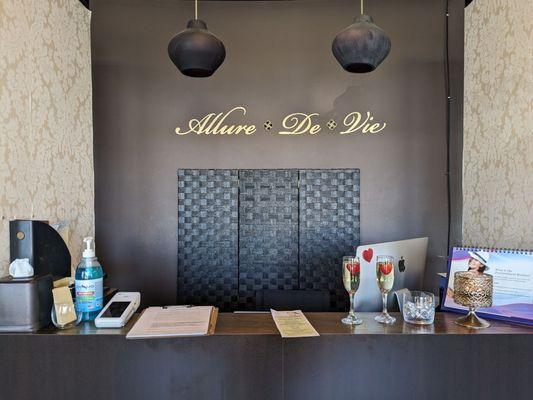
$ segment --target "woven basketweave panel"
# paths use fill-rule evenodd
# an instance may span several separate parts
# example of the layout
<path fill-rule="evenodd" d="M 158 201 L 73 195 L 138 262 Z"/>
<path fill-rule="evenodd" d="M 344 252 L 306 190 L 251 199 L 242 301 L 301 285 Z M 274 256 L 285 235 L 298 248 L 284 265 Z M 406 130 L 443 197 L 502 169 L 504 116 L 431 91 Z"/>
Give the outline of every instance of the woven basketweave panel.
<path fill-rule="evenodd" d="M 178 170 L 178 299 L 181 304 L 216 305 L 222 310 L 236 310 L 238 302 L 238 172 L 234 170 Z"/>
<path fill-rule="evenodd" d="M 331 291 L 331 310 L 345 310 L 348 304 L 347 295 L 342 285 L 341 270 L 342 255 L 352 254 L 359 242 L 359 170 L 178 170 L 178 296 L 180 303 L 213 304 L 226 311 L 240 309 L 255 310 L 256 291 L 266 289 L 306 289 Z"/>
<path fill-rule="evenodd" d="M 240 185 L 239 230 L 239 309 L 248 310 L 255 309 L 256 291 L 264 289 L 297 289 L 298 285 L 298 170 L 239 170 Z"/>
<path fill-rule="evenodd" d="M 341 271 L 342 256 L 355 253 L 354 246 L 359 245 L 360 213 L 360 193 L 359 170 L 300 170 L 299 233 L 299 280 L 301 289 L 330 290 L 332 310 L 345 310 L 348 306 L 348 296 L 343 286 Z"/>

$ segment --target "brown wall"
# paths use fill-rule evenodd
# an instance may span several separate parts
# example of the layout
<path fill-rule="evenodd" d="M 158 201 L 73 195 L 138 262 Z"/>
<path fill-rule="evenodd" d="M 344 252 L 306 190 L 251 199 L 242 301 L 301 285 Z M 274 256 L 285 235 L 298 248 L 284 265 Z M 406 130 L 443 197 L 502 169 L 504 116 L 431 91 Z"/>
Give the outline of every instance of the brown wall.
<path fill-rule="evenodd" d="M 227 59 L 217 73 L 209 79 L 194 79 L 181 76 L 167 56 L 166 49 L 169 39 L 185 26 L 193 11 L 192 1 L 94 0 L 92 28 L 93 52 L 96 201 L 96 232 L 98 252 L 113 285 L 123 290 L 141 290 L 145 304 L 175 303 L 177 286 L 176 237 L 177 220 L 176 169 L 182 168 L 361 168 L 361 243 L 371 243 L 428 235 L 430 239 L 429 267 L 425 283 L 432 288 L 436 283 L 435 272 L 444 270 L 447 238 L 445 46 L 445 0 L 374 0 L 367 3 L 366 10 L 392 37 L 392 53 L 377 71 L 364 75 L 352 75 L 343 71 L 331 55 L 331 42 L 337 31 L 348 25 L 358 13 L 358 1 L 297 1 L 247 2 L 217 1 L 200 3 L 200 15 L 227 46 Z M 279 127 L 282 117 L 291 112 L 319 112 L 323 126 L 331 117 L 339 121 L 349 111 L 368 111 L 389 124 L 381 135 L 333 136 L 325 129 L 316 136 L 285 137 L 268 134 L 262 129 L 263 121 L 270 120 Z M 258 132 L 251 137 L 175 136 L 174 127 L 184 126 L 190 118 L 224 110 L 241 105 L 248 109 L 247 120 L 258 125 Z M 455 9 L 460 32 L 455 40 L 462 53 L 462 6 Z"/>

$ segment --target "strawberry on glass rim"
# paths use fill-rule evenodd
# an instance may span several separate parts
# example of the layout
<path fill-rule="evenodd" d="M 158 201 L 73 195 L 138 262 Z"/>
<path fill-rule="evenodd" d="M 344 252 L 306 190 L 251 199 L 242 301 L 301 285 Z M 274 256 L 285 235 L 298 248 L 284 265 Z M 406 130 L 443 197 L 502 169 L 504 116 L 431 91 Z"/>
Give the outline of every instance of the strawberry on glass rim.
<path fill-rule="evenodd" d="M 379 267 L 381 274 L 386 275 L 390 274 L 392 272 L 393 268 L 393 267 L 392 263 L 388 262 L 386 263 L 380 263 Z"/>
<path fill-rule="evenodd" d="M 360 263 L 349 263 L 345 265 L 347 269 L 351 274 L 356 274 L 360 273 Z"/>

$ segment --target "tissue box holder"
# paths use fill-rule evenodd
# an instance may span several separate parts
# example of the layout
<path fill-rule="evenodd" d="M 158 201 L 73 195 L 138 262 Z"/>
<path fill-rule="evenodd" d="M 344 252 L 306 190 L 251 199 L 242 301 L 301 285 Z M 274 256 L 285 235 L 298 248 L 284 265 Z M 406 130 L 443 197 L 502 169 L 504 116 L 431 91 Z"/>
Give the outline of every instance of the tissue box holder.
<path fill-rule="evenodd" d="M 0 332 L 36 332 L 40 329 L 49 325 L 51 321 L 51 310 L 53 303 L 52 295 L 53 281 L 52 275 L 45 275 L 28 278 L 15 279 L 9 276 L 0 279 Z"/>

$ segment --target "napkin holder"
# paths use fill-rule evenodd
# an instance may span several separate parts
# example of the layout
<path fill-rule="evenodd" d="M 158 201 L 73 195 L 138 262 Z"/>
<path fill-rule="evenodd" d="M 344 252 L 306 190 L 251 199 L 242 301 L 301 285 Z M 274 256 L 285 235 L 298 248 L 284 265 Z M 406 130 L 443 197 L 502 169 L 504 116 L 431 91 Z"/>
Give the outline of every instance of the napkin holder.
<path fill-rule="evenodd" d="M 53 304 L 52 296 L 53 282 L 52 275 L 46 275 L 15 279 L 10 276 L 6 277 L 0 279 L 0 332 L 35 332 L 44 327 L 49 325 L 51 321 L 51 311 Z"/>
<path fill-rule="evenodd" d="M 8 276 L 0 279 L 0 332 L 35 332 L 51 323 L 51 311 L 53 304 L 52 292 L 54 279 L 70 276 L 71 257 L 67 247 L 58 232 L 45 222 L 29 220 L 10 221 L 10 262 L 16 259 L 28 258 L 30 263 L 33 267 L 35 275 L 29 278 L 15 278 Z"/>

